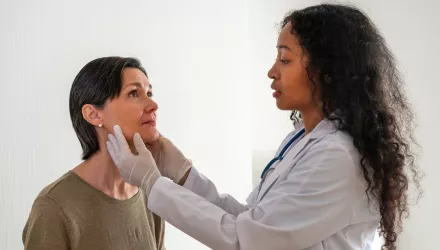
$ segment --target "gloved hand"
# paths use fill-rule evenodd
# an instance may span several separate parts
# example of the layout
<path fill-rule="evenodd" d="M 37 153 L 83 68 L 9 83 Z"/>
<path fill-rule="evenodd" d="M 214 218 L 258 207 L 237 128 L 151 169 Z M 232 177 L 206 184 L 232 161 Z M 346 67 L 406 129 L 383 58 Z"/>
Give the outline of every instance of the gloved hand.
<path fill-rule="evenodd" d="M 114 128 L 114 135 L 110 134 L 108 135 L 109 141 L 107 141 L 107 149 L 116 166 L 117 166 L 124 180 L 133 185 L 140 187 L 145 193 L 148 196 L 154 184 L 159 178 L 161 175 L 150 151 L 146 147 L 140 135 L 136 133 L 133 138 L 134 145 L 137 151 L 138 155 L 132 153 L 120 127 L 117 124 Z"/>
<path fill-rule="evenodd" d="M 161 135 L 157 141 L 153 143 L 147 145 L 147 147 L 151 152 L 160 172 L 163 176 L 167 177 L 174 181 L 175 183 L 179 183 L 182 178 L 192 166 L 191 160 L 187 159 L 183 154 L 170 140 L 166 138 Z"/>

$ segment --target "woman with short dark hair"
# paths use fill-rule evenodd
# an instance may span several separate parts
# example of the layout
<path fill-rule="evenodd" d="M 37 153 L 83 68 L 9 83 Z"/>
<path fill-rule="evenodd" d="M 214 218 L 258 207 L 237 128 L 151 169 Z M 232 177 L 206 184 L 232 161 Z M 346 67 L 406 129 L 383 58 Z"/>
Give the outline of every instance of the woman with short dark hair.
<path fill-rule="evenodd" d="M 121 124 L 128 139 L 137 131 L 145 142 L 156 141 L 159 135 L 155 125 L 157 105 L 152 99 L 152 88 L 145 70 L 136 58 L 105 57 L 93 60 L 83 67 L 74 80 L 70 94 L 70 114 L 73 126 L 83 150 L 82 163 L 42 190 L 35 201 L 23 232 L 24 249 L 82 249 L 104 249 L 108 250 L 139 249 L 160 250 L 164 249 L 164 221 L 147 209 L 145 197 L 142 190 L 125 182 L 108 154 L 106 147 L 106 137 L 115 124 Z"/>

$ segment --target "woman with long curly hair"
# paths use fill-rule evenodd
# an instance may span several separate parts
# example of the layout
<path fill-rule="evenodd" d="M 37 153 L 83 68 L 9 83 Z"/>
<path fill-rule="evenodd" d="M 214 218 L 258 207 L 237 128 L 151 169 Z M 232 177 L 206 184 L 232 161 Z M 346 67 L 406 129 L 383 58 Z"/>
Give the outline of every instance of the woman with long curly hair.
<path fill-rule="evenodd" d="M 135 134 L 133 142 L 128 144 L 124 136 L 131 137 L 115 125 L 114 134 L 109 135 L 108 148 L 109 152 L 126 181 L 141 187 L 148 198 L 148 207 L 164 219 L 210 248 L 225 250 L 291 249 L 335 250 L 366 249 L 378 229 L 385 241 L 381 249 L 395 250 L 397 237 L 401 230 L 403 217 L 408 214 L 407 191 L 412 181 L 419 188 L 419 172 L 413 150 L 415 144 L 412 136 L 413 118 L 393 56 L 380 33 L 366 15 L 354 7 L 330 4 L 323 4 L 291 12 L 282 21 L 282 29 L 278 37 L 276 61 L 268 73 L 277 107 L 282 110 L 291 110 L 297 128 L 285 138 L 274 158 L 263 171 L 260 184 L 249 196 L 244 206 L 229 195 L 220 195 L 211 181 L 192 166 L 191 162 L 167 139 L 162 137 L 147 148 L 139 136 Z M 130 146 L 139 153 L 134 154 L 129 150 Z"/>

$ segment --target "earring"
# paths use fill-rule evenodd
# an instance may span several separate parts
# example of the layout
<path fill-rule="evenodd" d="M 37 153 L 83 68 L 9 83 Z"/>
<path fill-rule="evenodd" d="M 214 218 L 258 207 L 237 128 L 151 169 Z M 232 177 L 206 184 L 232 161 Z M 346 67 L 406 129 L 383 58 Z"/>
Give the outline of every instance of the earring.
<path fill-rule="evenodd" d="M 102 124 L 100 123 L 99 122 L 98 127 L 102 128 Z"/>

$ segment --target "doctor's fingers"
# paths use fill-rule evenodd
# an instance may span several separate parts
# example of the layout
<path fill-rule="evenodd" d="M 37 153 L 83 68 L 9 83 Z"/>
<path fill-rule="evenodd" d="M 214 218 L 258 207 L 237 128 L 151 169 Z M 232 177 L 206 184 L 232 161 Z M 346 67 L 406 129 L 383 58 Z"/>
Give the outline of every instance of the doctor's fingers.
<path fill-rule="evenodd" d="M 110 134 L 108 134 L 108 143 L 109 141 L 111 145 L 114 151 L 114 152 L 119 154 L 120 152 L 120 150 L 116 139 L 114 135 Z"/>
<path fill-rule="evenodd" d="M 139 133 L 135 133 L 133 137 L 133 142 L 137 152 L 140 154 L 151 154 L 149 150 L 147 148 L 144 142 Z"/>
<path fill-rule="evenodd" d="M 116 166 L 117 164 L 118 166 L 119 160 L 116 151 L 115 147 L 113 146 L 112 142 L 108 141 L 106 142 L 107 144 L 107 150 L 109 153 L 112 159 Z"/>
<path fill-rule="evenodd" d="M 160 164 L 162 157 L 164 153 L 164 148 L 161 139 L 159 139 L 154 142 L 155 143 L 146 144 L 147 149 L 149 150 L 157 164 Z"/>
<path fill-rule="evenodd" d="M 119 125 L 115 125 L 114 128 L 114 136 L 116 139 L 116 143 L 119 149 L 120 153 L 129 154 L 127 155 L 132 154 L 127 141 L 124 135 L 123 134 L 122 130 Z M 109 133 L 109 137 L 110 139 L 110 135 Z"/>

